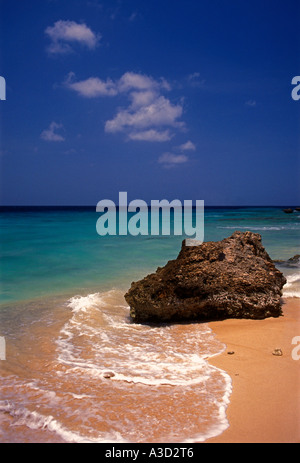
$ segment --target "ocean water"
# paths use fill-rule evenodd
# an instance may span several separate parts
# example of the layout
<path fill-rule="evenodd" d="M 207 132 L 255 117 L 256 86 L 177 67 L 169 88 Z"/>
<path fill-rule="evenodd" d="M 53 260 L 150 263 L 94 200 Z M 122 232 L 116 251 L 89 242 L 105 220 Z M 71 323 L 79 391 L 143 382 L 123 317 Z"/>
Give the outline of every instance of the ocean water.
<path fill-rule="evenodd" d="M 177 256 L 184 236 L 99 236 L 96 232 L 96 223 L 99 216 L 93 208 L 13 208 L 0 210 L 0 336 L 6 340 L 6 360 L 0 362 L 0 442 L 198 442 L 219 434 L 228 426 L 226 412 L 231 392 L 231 380 L 227 373 L 210 365 L 209 360 L 227 347 L 219 343 L 207 323 L 179 324 L 152 326 L 131 323 L 124 294 L 132 282 L 143 277 Z M 283 297 L 300 297 L 300 272 L 298 259 L 288 260 L 300 252 L 300 213 L 286 214 L 279 208 L 205 208 L 205 241 L 216 241 L 231 235 L 236 230 L 249 230 L 261 234 L 265 248 L 287 278 Z"/>

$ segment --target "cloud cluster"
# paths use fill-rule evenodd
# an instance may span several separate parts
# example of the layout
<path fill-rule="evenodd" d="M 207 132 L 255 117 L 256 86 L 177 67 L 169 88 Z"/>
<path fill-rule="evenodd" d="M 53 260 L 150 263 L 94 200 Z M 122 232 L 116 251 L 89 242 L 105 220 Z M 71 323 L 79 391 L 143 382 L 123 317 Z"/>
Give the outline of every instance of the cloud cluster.
<path fill-rule="evenodd" d="M 122 97 L 123 106 L 117 108 L 113 117 L 105 122 L 104 128 L 105 132 L 110 134 L 123 133 L 127 141 L 148 142 L 167 142 L 172 140 L 177 132 L 185 130 L 185 123 L 181 120 L 183 113 L 183 99 L 173 103 L 166 94 L 172 90 L 171 85 L 163 78 L 157 79 L 145 74 L 133 72 L 126 72 L 118 79 L 107 78 L 104 80 L 96 76 L 92 76 L 84 80 L 77 80 L 74 72 L 69 72 L 62 85 L 69 90 L 74 92 L 79 96 L 85 99 Z M 74 51 L 76 44 L 93 51 L 98 45 L 102 35 L 94 33 L 86 24 L 68 20 L 57 20 L 53 26 L 46 27 L 45 34 L 50 40 L 50 44 L 47 50 L 49 54 L 54 55 L 68 54 Z M 187 163 L 189 159 L 187 152 L 196 151 L 195 145 L 189 140 L 181 145 L 173 147 L 172 152 L 164 152 L 156 161 L 164 167 L 168 168 Z M 40 135 L 41 139 L 48 142 L 63 142 L 66 138 L 60 133 L 64 126 L 53 121 Z M 197 86 L 202 84 L 199 73 L 195 73 L 188 76 L 189 85 Z M 101 6 L 96 0 L 88 1 L 89 6 Z M 134 12 L 128 20 L 133 21 L 138 14 Z M 124 105 L 124 97 L 128 104 Z"/>
<path fill-rule="evenodd" d="M 74 91 L 79 95 L 86 98 L 91 98 L 107 96 L 114 96 L 122 94 L 127 96 L 129 103 L 127 107 L 119 108 L 114 117 L 105 123 L 105 131 L 108 133 L 115 133 L 119 132 L 127 134 L 128 139 L 133 140 L 158 142 L 169 141 L 174 135 L 170 129 L 173 128 L 184 128 L 184 122 L 180 121 L 183 112 L 183 107 L 181 103 L 174 104 L 161 93 L 172 89 L 165 79 L 156 80 L 149 76 L 132 72 L 125 72 L 118 81 L 114 81 L 108 78 L 105 82 L 97 77 L 91 77 L 82 81 L 76 81 L 74 73 L 70 73 L 64 83 L 67 88 Z"/>
<path fill-rule="evenodd" d="M 48 52 L 51 54 L 65 54 L 73 51 L 72 45 L 76 43 L 84 46 L 90 49 L 95 49 L 101 38 L 101 34 L 96 34 L 84 23 L 79 24 L 73 21 L 65 20 L 59 20 L 52 26 L 47 27 L 45 31 L 46 35 L 49 37 L 51 42 L 48 48 Z"/>
<path fill-rule="evenodd" d="M 64 86 L 84 98 L 113 97 L 120 95 L 125 96 L 128 101 L 127 106 L 119 108 L 113 118 L 105 122 L 105 132 L 110 134 L 121 133 L 126 135 L 127 140 L 151 142 L 168 142 L 175 136 L 175 131 L 184 129 L 185 125 L 181 118 L 183 114 L 183 102 L 174 103 L 163 93 L 171 90 L 170 84 L 163 78 L 156 80 L 152 76 L 131 72 L 126 72 L 117 80 L 108 79 L 104 80 L 97 77 L 92 77 L 81 81 L 77 80 L 75 75 L 72 71 L 63 82 Z M 174 148 L 176 154 L 169 152 L 163 154 L 158 158 L 158 163 L 168 168 L 189 162 L 186 152 L 196 151 L 196 146 L 189 140 L 181 145 Z"/>

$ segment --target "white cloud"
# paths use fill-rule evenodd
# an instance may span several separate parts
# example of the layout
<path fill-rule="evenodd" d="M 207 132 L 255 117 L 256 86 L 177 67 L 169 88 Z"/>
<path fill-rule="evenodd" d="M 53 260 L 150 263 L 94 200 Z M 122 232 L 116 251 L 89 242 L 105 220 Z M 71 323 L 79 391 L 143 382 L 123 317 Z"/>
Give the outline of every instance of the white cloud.
<path fill-rule="evenodd" d="M 160 142 L 170 141 L 173 135 L 171 134 L 170 134 L 169 130 L 161 131 L 159 131 L 152 129 L 149 130 L 137 132 L 133 132 L 129 133 L 128 138 L 131 140 L 145 141 Z"/>
<path fill-rule="evenodd" d="M 45 31 L 46 35 L 51 39 L 51 43 L 48 49 L 49 53 L 54 54 L 64 54 L 72 52 L 72 48 L 70 44 L 78 43 L 85 46 L 90 49 L 95 49 L 101 37 L 100 34 L 95 34 L 86 24 L 82 23 L 80 24 L 73 21 L 63 20 L 59 20 L 52 26 L 47 27 Z"/>
<path fill-rule="evenodd" d="M 195 151 L 196 149 L 196 147 L 194 143 L 193 144 L 190 140 L 188 141 L 187 142 L 183 144 L 178 147 L 181 151 L 186 151 L 190 150 Z"/>
<path fill-rule="evenodd" d="M 121 108 L 117 113 L 113 119 L 107 121 L 105 125 L 105 131 L 110 133 L 123 132 L 127 132 L 129 139 L 133 140 L 156 141 L 169 141 L 172 137 L 168 130 L 160 130 L 164 127 L 181 127 L 185 124 L 177 120 L 182 116 L 183 108 L 181 104 L 173 104 L 160 93 L 164 90 L 170 90 L 170 86 L 167 81 L 163 78 L 156 80 L 149 76 L 132 72 L 127 72 L 117 81 L 117 86 L 120 93 L 127 93 L 131 103 L 127 108 Z"/>
<path fill-rule="evenodd" d="M 82 81 L 73 82 L 74 74 L 70 72 L 64 84 L 66 87 L 77 92 L 80 95 L 87 98 L 93 98 L 101 96 L 114 96 L 118 94 L 117 88 L 114 82 L 110 79 L 103 81 L 96 77 L 92 77 Z"/>
<path fill-rule="evenodd" d="M 114 133 L 116 132 L 129 131 L 129 138 L 133 140 L 166 141 L 171 139 L 170 133 L 166 131 L 158 131 L 156 127 L 172 126 L 172 127 L 184 125 L 178 121 L 182 114 L 183 109 L 180 104 L 174 105 L 166 98 L 161 94 L 162 90 L 170 90 L 170 86 L 167 81 L 163 78 L 156 80 L 149 76 L 132 72 L 126 72 L 116 83 L 119 93 L 126 93 L 132 103 L 126 108 L 121 108 L 117 113 L 113 119 L 107 121 L 105 125 L 106 132 Z"/>
<path fill-rule="evenodd" d="M 132 90 L 147 90 L 151 89 L 152 90 L 162 88 L 166 90 L 170 90 L 170 86 L 165 79 L 161 79 L 158 81 L 154 80 L 153 78 L 146 75 L 136 73 L 132 72 L 126 72 L 120 79 L 118 84 L 120 92 L 126 92 Z"/>
<path fill-rule="evenodd" d="M 141 90 L 145 90 L 151 88 L 157 87 L 156 83 L 152 78 L 145 75 L 135 73 L 131 72 L 127 72 L 119 79 L 119 83 L 118 85 L 121 92 L 125 92 L 134 89 Z"/>
<path fill-rule="evenodd" d="M 136 110 L 131 107 L 128 109 L 121 109 L 113 119 L 106 122 L 105 127 L 105 131 L 113 133 L 125 130 L 126 128 L 141 129 L 164 126 L 171 126 L 176 127 L 183 126 L 183 122 L 178 122 L 177 119 L 181 117 L 183 110 L 182 105 L 174 105 L 167 99 L 163 96 L 159 96 L 149 105 L 142 106 Z"/>
<path fill-rule="evenodd" d="M 158 94 L 155 90 L 151 90 L 139 91 L 134 91 L 130 93 L 129 97 L 132 101 L 131 107 L 134 108 L 138 108 L 142 106 L 146 106 L 150 104 L 157 98 Z"/>
<path fill-rule="evenodd" d="M 40 138 L 46 141 L 55 142 L 60 142 L 65 141 L 65 138 L 60 134 L 55 132 L 58 130 L 59 130 L 63 129 L 63 125 L 55 122 L 52 122 L 49 127 L 49 128 L 45 130 L 41 133 Z"/>
<path fill-rule="evenodd" d="M 183 155 L 178 155 L 171 153 L 165 153 L 158 159 L 158 163 L 162 164 L 167 167 L 176 166 L 174 165 L 182 164 L 188 162 L 189 159 L 188 156 L 181 154 Z"/>

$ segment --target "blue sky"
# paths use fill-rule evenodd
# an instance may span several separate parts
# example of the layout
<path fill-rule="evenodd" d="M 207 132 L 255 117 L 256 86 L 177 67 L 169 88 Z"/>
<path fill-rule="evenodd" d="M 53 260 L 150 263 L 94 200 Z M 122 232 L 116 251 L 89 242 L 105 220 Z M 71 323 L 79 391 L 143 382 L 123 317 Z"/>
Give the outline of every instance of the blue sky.
<path fill-rule="evenodd" d="M 300 9 L 298 0 L 272 0 L 243 2 L 239 0 L 22 0 L 0 0 L 1 26 L 1 75 L 5 77 L 7 86 L 6 101 L 0 101 L 1 141 L 1 205 L 95 205 L 104 198 L 117 202 L 119 191 L 127 191 L 129 200 L 174 199 L 204 200 L 206 205 L 300 205 L 299 123 L 300 103 L 291 98 L 291 79 L 300 73 L 299 37 Z"/>

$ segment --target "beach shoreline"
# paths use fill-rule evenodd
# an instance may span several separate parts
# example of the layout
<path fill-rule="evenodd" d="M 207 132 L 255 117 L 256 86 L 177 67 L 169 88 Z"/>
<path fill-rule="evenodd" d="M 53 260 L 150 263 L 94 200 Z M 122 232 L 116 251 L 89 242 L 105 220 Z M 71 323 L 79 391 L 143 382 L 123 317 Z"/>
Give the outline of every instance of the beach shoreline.
<path fill-rule="evenodd" d="M 221 434 L 213 438 L 208 439 L 205 443 L 300 443 L 300 360 L 293 360 L 292 353 L 296 346 L 292 344 L 292 339 L 296 336 L 300 336 L 300 320 L 299 299 L 292 298 L 284 300 L 282 317 L 262 320 L 230 319 L 219 322 L 213 322 L 209 324 L 218 339 L 226 345 L 225 352 L 209 360 L 211 364 L 226 371 L 232 379 L 232 392 L 226 414 L 230 426 Z M 283 356 L 276 356 L 272 354 L 275 349 L 282 349 Z"/>

